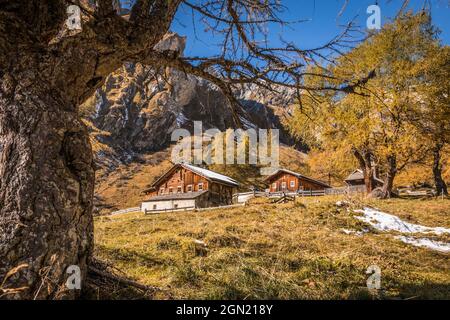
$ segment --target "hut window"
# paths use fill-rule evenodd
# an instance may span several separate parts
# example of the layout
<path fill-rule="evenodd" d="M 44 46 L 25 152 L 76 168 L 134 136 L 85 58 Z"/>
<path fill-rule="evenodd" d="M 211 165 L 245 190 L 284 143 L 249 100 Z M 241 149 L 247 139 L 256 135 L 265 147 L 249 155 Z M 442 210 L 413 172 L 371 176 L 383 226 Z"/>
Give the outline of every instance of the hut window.
<path fill-rule="evenodd" d="M 169 194 L 172 194 L 173 192 L 173 188 L 171 187 L 169 187 Z"/>
<path fill-rule="evenodd" d="M 182 193 L 182 188 L 183 187 L 179 186 L 177 188 L 177 193 Z"/>
<path fill-rule="evenodd" d="M 174 204 L 174 209 L 178 209 L 178 204 Z"/>
<path fill-rule="evenodd" d="M 198 189 L 199 191 L 203 191 L 203 183 L 199 183 L 198 185 Z"/>
<path fill-rule="evenodd" d="M 153 206 L 153 210 L 156 210 L 157 209 L 157 205 L 155 203 Z"/>
<path fill-rule="evenodd" d="M 295 187 L 295 181 L 293 180 L 291 181 L 290 182 L 290 187 L 293 188 Z"/>
<path fill-rule="evenodd" d="M 287 182 L 282 182 L 281 185 L 281 187 L 283 190 L 286 189 L 287 184 L 285 183 Z"/>
<path fill-rule="evenodd" d="M 192 185 L 188 185 L 187 188 L 187 192 L 192 192 Z"/>
<path fill-rule="evenodd" d="M 275 189 L 277 188 L 277 183 L 276 182 L 272 184 L 272 188 Z"/>
<path fill-rule="evenodd" d="M 160 187 L 160 193 L 161 195 L 164 194 L 165 189 L 164 188 L 163 186 L 161 189 Z"/>

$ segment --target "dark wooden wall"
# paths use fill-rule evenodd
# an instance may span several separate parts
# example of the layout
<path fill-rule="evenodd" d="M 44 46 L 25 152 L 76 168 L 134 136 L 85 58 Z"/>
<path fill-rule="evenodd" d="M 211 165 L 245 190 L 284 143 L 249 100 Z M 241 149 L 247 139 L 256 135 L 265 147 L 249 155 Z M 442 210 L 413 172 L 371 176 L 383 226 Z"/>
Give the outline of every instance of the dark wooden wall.
<path fill-rule="evenodd" d="M 288 173 L 281 173 L 268 180 L 270 192 L 280 192 L 284 191 L 289 192 L 296 192 L 301 189 L 307 191 L 312 190 L 316 191 L 326 189 L 323 185 L 304 179 Z M 286 184 L 286 189 L 282 189 L 282 184 L 284 181 Z M 294 185 L 295 186 L 291 187 L 291 181 L 294 181 Z M 274 183 L 277 183 L 276 187 L 273 186 Z"/>
<path fill-rule="evenodd" d="M 189 185 L 192 185 L 192 192 L 196 192 L 199 191 L 198 183 L 203 183 L 203 190 L 208 190 L 209 186 L 209 182 L 204 178 L 193 172 L 183 168 L 179 168 L 174 171 L 156 186 L 156 190 L 150 193 L 150 196 L 161 195 L 160 190 L 163 186 L 164 190 L 164 194 L 169 194 L 169 188 L 173 188 L 173 193 L 177 193 L 178 186 L 181 186 L 182 190 L 182 193 L 186 193 Z"/>
<path fill-rule="evenodd" d="M 211 185 L 210 192 L 210 200 L 212 204 L 219 205 L 231 205 L 232 203 L 232 196 L 234 192 L 234 188 L 232 187 L 216 183 L 212 183 Z"/>
<path fill-rule="evenodd" d="M 296 176 L 286 173 L 281 173 L 276 176 L 270 179 L 269 178 L 270 188 L 270 192 L 278 192 L 282 191 L 295 192 L 299 189 L 299 180 Z M 291 180 L 295 182 L 295 186 L 291 188 L 290 184 Z M 282 186 L 281 188 L 283 182 L 286 183 L 286 189 L 282 189 Z M 274 183 L 276 183 L 276 187 L 273 186 Z"/>
<path fill-rule="evenodd" d="M 169 194 L 169 188 L 172 188 L 173 193 L 177 193 L 178 186 L 182 186 L 182 192 L 186 194 L 189 185 L 192 185 L 192 191 L 195 192 L 199 191 L 198 184 L 203 182 L 203 190 L 209 190 L 208 197 L 198 200 L 201 204 L 199 207 L 230 205 L 232 204 L 232 196 L 235 190 L 233 187 L 217 183 L 211 183 L 203 177 L 189 170 L 182 168 L 178 168 L 169 175 L 156 186 L 156 190 L 148 194 L 152 197 L 157 195 L 161 195 L 160 191 L 163 186 L 164 190 L 164 194 Z"/>

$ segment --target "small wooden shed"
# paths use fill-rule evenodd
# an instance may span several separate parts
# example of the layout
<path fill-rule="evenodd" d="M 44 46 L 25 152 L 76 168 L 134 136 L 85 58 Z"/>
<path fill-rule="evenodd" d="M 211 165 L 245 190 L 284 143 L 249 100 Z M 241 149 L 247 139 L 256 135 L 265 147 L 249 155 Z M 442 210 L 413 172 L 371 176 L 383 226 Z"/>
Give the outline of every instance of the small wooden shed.
<path fill-rule="evenodd" d="M 348 186 L 352 187 L 365 186 L 364 175 L 362 170 L 361 169 L 357 169 L 351 173 L 345 180 L 345 182 Z M 380 179 L 376 177 L 374 177 L 375 185 L 375 187 L 379 187 L 383 185 L 383 181 Z"/>

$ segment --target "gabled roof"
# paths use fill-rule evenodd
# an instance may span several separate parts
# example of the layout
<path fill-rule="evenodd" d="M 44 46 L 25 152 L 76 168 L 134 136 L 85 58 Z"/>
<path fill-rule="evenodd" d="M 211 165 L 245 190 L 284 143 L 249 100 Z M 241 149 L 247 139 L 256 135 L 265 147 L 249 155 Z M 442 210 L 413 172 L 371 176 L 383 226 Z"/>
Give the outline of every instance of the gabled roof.
<path fill-rule="evenodd" d="M 229 177 L 209 170 L 184 163 L 179 163 L 181 164 L 176 164 L 165 173 L 152 184 L 152 188 L 156 187 L 163 179 L 169 175 L 175 170 L 181 167 L 185 169 L 195 173 L 211 182 L 215 182 L 226 185 L 234 187 L 238 187 L 239 183 L 235 180 Z"/>
<path fill-rule="evenodd" d="M 296 172 L 290 170 L 284 169 L 278 169 L 271 175 L 265 179 L 266 182 L 276 176 L 280 173 L 284 172 L 285 173 L 290 174 L 299 178 L 318 184 L 327 188 L 332 188 L 331 186 L 324 182 L 319 180 L 308 177 Z"/>
<path fill-rule="evenodd" d="M 364 180 L 364 175 L 362 170 L 360 169 L 358 169 L 354 171 L 344 180 L 346 181 L 363 180 Z M 375 180 L 381 183 L 385 183 L 382 180 L 376 177 L 374 177 Z"/>
<path fill-rule="evenodd" d="M 360 169 L 358 169 L 354 171 L 345 179 L 345 181 L 360 180 L 364 179 L 363 171 Z"/>
<path fill-rule="evenodd" d="M 195 192 L 181 193 L 177 193 L 165 195 L 161 195 L 152 197 L 148 200 L 144 201 L 142 201 L 146 203 L 155 201 L 176 200 L 181 200 L 194 199 L 208 192 L 209 191 L 205 190 L 203 191 Z"/>

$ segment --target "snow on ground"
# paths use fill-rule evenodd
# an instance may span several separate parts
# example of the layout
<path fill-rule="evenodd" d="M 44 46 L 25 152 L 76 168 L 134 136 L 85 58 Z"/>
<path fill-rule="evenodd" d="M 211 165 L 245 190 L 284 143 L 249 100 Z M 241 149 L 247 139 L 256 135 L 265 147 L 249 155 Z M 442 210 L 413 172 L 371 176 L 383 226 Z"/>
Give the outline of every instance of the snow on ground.
<path fill-rule="evenodd" d="M 243 125 L 245 129 L 257 129 L 257 126 L 253 123 L 245 118 L 241 116 L 239 116 L 239 118 Z"/>
<path fill-rule="evenodd" d="M 183 113 L 184 112 L 181 112 L 177 115 L 176 120 L 177 126 L 179 127 L 185 123 L 189 120 Z"/>
<path fill-rule="evenodd" d="M 446 243 L 432 240 L 425 238 L 421 238 L 417 239 L 412 237 L 400 236 L 396 236 L 395 238 L 400 240 L 404 242 L 405 243 L 420 247 L 425 247 L 434 250 L 446 253 L 450 253 L 450 243 Z"/>
<path fill-rule="evenodd" d="M 348 235 L 353 234 L 359 236 L 363 236 L 364 234 L 369 232 L 369 230 L 367 229 L 363 229 L 362 231 L 358 231 L 349 229 L 341 229 L 342 231 L 343 232 Z"/>
<path fill-rule="evenodd" d="M 366 207 L 362 210 L 354 210 L 358 213 L 363 213 L 363 216 L 356 216 L 355 218 L 364 222 L 381 231 L 395 231 L 406 234 L 414 234 L 416 233 L 440 235 L 445 234 L 450 234 L 450 229 L 439 227 L 428 227 L 416 224 L 409 223 L 402 220 L 398 217 L 375 209 Z M 403 236 L 396 236 L 395 238 L 405 243 L 420 247 L 424 247 L 430 249 L 446 253 L 450 252 L 450 243 L 446 243 L 432 240 L 427 238 L 418 238 Z M 346 232 L 343 230 L 347 235 L 351 233 Z"/>
<path fill-rule="evenodd" d="M 376 229 L 382 231 L 397 231 L 403 233 L 420 233 L 441 235 L 446 233 L 450 234 L 450 229 L 439 227 L 427 227 L 419 225 L 406 222 L 402 220 L 396 216 L 389 214 L 367 207 L 362 210 L 355 210 L 355 212 L 362 213 L 365 215 L 355 217 L 360 220 L 369 224 Z"/>

